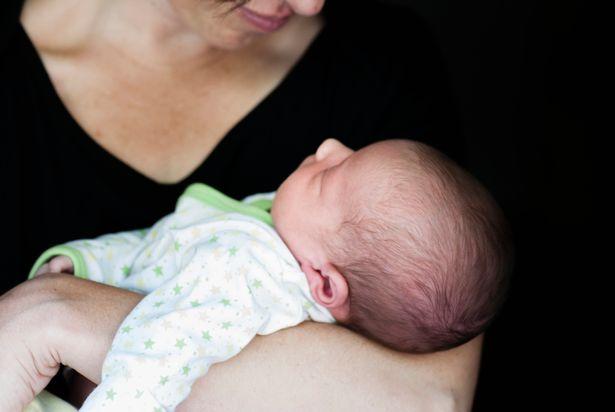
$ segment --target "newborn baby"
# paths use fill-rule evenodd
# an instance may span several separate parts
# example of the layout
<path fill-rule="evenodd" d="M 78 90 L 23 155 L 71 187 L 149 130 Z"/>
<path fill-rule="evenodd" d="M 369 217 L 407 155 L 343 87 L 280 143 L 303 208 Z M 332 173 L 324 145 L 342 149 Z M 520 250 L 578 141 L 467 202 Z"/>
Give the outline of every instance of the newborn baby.
<path fill-rule="evenodd" d="M 257 334 L 268 334 L 307 320 L 340 324 L 396 350 L 419 353 L 447 349 L 461 344 L 484 332 L 504 300 L 512 261 L 512 248 L 505 219 L 496 203 L 478 181 L 441 153 L 421 143 L 405 140 L 380 141 L 355 152 L 334 139 L 328 139 L 283 182 L 276 192 L 249 196 L 240 203 L 201 183 L 190 186 L 178 202 L 176 211 L 146 230 L 114 234 L 87 241 L 76 241 L 49 249 L 37 260 L 30 275 L 64 272 L 148 294 L 120 326 L 104 364 L 102 382 L 88 398 L 81 410 L 123 409 L 130 410 L 174 409 L 188 394 L 192 383 L 212 365 L 236 355 Z"/>

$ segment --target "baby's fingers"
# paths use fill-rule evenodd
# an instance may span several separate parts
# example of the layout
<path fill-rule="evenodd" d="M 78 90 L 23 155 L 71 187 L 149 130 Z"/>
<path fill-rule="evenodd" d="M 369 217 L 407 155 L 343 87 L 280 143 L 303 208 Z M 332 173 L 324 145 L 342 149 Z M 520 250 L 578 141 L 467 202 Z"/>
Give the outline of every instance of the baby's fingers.
<path fill-rule="evenodd" d="M 49 266 L 48 271 L 52 273 L 66 273 L 73 274 L 73 267 L 72 260 L 66 256 L 56 256 L 49 262 Z"/>
<path fill-rule="evenodd" d="M 50 272 L 49 265 L 50 264 L 46 263 L 39 268 L 35 274 L 35 277 Z"/>
<path fill-rule="evenodd" d="M 48 273 L 58 273 L 73 274 L 73 265 L 71 259 L 66 256 L 56 256 L 47 263 L 43 264 L 36 272 L 35 277 L 41 275 Z"/>

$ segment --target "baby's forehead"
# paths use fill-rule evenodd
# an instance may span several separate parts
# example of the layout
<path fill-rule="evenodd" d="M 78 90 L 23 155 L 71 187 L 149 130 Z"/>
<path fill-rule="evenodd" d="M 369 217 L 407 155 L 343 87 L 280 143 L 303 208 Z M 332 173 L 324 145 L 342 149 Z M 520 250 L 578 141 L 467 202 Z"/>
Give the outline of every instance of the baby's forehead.
<path fill-rule="evenodd" d="M 376 196 L 383 190 L 389 191 L 391 185 L 395 185 L 396 177 L 399 173 L 395 165 L 394 153 L 386 148 L 381 148 L 369 146 L 354 153 L 351 159 L 348 160 L 344 182 L 346 186 L 345 195 L 355 200 L 359 200 Z"/>
<path fill-rule="evenodd" d="M 405 169 L 409 173 L 418 167 L 416 162 L 411 154 L 406 147 L 395 141 L 382 141 L 370 145 L 363 148 L 354 153 L 352 170 L 354 174 L 368 180 L 370 176 L 382 179 L 395 172 L 402 175 Z M 381 179 L 379 183 L 383 183 Z"/>
<path fill-rule="evenodd" d="M 355 152 L 356 157 L 367 163 L 371 162 L 384 167 L 402 159 L 406 162 L 414 163 L 414 155 L 413 151 L 409 150 L 408 142 L 404 142 L 399 140 L 386 140 L 371 144 Z"/>
<path fill-rule="evenodd" d="M 411 142 L 394 140 L 378 142 L 363 148 L 354 153 L 348 181 L 349 187 L 356 195 L 366 195 L 371 198 L 378 196 L 393 195 L 397 192 L 403 191 L 408 195 L 412 194 L 416 195 L 425 194 L 432 191 L 435 175 L 420 159 Z"/>
<path fill-rule="evenodd" d="M 392 156 L 392 149 L 387 145 L 378 144 L 373 144 L 360 149 L 352 155 L 354 163 L 360 168 L 365 168 L 374 167 L 387 161 Z"/>

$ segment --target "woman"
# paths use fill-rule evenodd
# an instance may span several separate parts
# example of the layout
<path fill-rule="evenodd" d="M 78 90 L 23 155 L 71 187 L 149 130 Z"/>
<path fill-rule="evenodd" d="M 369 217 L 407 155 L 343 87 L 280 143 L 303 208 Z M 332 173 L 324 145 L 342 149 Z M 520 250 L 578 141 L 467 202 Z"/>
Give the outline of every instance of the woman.
<path fill-rule="evenodd" d="M 369 1 L 328 2 L 321 14 L 324 0 L 254 0 L 247 2 L 208 0 L 145 0 L 121 1 L 13 0 L 1 6 L 0 74 L 4 80 L 0 97 L 0 119 L 10 155 L 1 163 L 8 180 L 8 234 L 17 241 L 7 260 L 2 292 L 23 281 L 35 257 L 48 246 L 69 240 L 150 225 L 160 216 L 170 211 L 179 194 L 192 182 L 203 181 L 236 198 L 274 189 L 305 155 L 313 152 L 324 137 L 335 136 L 354 148 L 381 138 L 410 137 L 428 142 L 456 158 L 460 154 L 437 60 L 418 21 L 406 10 Z M 205 402 L 233 409 L 229 400 L 219 403 L 232 386 L 234 401 L 252 408 L 290 409 L 305 404 L 305 409 L 359 407 L 358 401 L 380 408 L 442 407 L 442 403 L 468 410 L 476 377 L 480 339 L 451 352 L 418 357 L 388 351 L 340 328 L 323 325 L 305 325 L 257 340 L 235 360 L 215 366 L 194 388 L 184 410 L 196 409 Z M 30 348 L 35 360 L 45 360 L 51 374 L 60 361 L 70 365 L 70 356 L 86 356 L 91 366 L 79 372 L 97 382 L 103 357 L 121 320 L 140 299 L 138 295 L 73 278 L 53 277 L 20 285 L 0 300 L 0 345 L 14 348 L 42 341 L 73 349 L 48 358 L 49 348 Z M 29 322 L 41 326 L 37 336 L 26 337 L 15 332 Z M 315 377 L 299 373 L 306 363 L 322 365 L 323 373 Z M 36 369 L 35 385 L 44 385 L 45 375 Z M 262 396 L 252 396 L 258 386 Z"/>

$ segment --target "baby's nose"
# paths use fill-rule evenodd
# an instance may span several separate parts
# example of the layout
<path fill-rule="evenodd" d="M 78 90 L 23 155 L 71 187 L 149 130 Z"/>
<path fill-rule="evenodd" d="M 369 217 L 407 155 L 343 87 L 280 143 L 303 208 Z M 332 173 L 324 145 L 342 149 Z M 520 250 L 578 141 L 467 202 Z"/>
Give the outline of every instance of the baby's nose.
<path fill-rule="evenodd" d="M 337 140 L 332 138 L 328 138 L 319 146 L 315 155 L 317 161 L 320 161 L 331 155 L 333 153 L 345 147 L 342 143 Z"/>
<path fill-rule="evenodd" d="M 324 5 L 324 0 L 287 0 L 287 4 L 290 5 L 294 12 L 300 15 L 307 16 L 311 16 L 319 13 Z"/>

